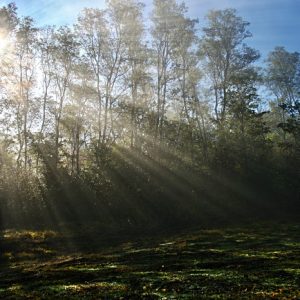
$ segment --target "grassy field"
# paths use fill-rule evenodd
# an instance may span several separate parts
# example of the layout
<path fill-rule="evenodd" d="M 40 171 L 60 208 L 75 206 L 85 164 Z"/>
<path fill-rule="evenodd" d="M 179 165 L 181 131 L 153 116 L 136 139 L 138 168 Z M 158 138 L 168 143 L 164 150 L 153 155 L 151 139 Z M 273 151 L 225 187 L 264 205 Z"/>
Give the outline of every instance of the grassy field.
<path fill-rule="evenodd" d="M 49 231 L 3 231 L 1 240 L 4 258 L 0 266 L 0 299 L 7 299 L 208 299 L 300 299 L 300 226 L 295 224 L 256 224 L 239 228 L 196 230 L 178 234 L 171 237 L 136 239 L 131 243 L 124 235 L 122 239 L 112 236 L 104 237 L 95 233 L 88 238 L 82 234 L 74 235 Z M 115 245 L 111 246 L 113 240 Z"/>

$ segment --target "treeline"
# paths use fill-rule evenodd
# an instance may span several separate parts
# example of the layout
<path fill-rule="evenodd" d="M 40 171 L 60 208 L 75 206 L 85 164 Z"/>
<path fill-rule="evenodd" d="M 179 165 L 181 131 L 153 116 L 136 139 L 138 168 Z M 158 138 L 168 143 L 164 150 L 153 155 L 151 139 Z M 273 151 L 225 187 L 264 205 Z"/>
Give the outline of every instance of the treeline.
<path fill-rule="evenodd" d="M 241 18 L 234 9 L 219 10 L 208 12 L 205 26 L 188 17 L 186 6 L 173 0 L 154 0 L 150 23 L 143 19 L 143 4 L 134 0 L 108 0 L 106 9 L 84 9 L 73 26 L 37 28 L 32 17 L 19 17 L 16 5 L 12 3 L 0 9 L 0 108 L 1 112 L 0 153 L 1 222 L 4 227 L 25 226 L 50 226 L 68 223 L 83 224 L 98 222 L 104 227 L 177 225 L 230 220 L 241 220 L 246 218 L 278 215 L 299 210 L 300 154 L 300 55 L 278 47 L 271 52 L 263 66 L 258 66 L 259 52 L 246 44 L 251 35 L 248 23 Z"/>

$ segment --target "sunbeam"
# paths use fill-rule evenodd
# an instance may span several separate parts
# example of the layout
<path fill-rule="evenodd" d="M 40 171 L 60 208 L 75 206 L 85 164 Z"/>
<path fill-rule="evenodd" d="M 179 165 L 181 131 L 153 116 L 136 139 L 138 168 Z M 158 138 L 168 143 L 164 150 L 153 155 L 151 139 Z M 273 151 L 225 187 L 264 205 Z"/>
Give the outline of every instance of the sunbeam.
<path fill-rule="evenodd" d="M 114 0 L 14 1 L 3 0 L 0 9 L 0 299 L 300 299 L 298 284 L 299 247 L 300 117 L 300 59 L 297 27 L 299 4 L 292 0 L 281 1 L 189 0 L 182 3 L 176 0 Z"/>

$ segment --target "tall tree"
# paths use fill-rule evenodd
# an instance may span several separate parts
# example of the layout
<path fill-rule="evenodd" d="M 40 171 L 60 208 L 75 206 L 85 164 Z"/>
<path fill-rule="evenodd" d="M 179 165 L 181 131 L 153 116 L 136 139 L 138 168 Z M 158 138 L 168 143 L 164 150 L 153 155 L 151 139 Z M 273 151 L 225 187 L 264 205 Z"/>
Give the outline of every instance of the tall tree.
<path fill-rule="evenodd" d="M 54 80 L 54 94 L 55 102 L 52 111 L 53 112 L 55 121 L 54 122 L 54 159 L 56 167 L 59 162 L 59 157 L 60 141 L 61 137 L 60 133 L 61 129 L 61 123 L 63 115 L 63 108 L 68 96 L 69 88 L 71 81 L 73 72 L 76 62 L 78 55 L 78 47 L 73 32 L 67 27 L 62 27 L 54 34 L 54 47 L 52 53 L 54 61 L 54 68 L 53 72 Z"/>
<path fill-rule="evenodd" d="M 36 49 L 36 45 L 35 45 L 37 29 L 33 25 L 33 19 L 26 17 L 21 19 L 16 34 L 16 40 L 15 51 L 17 62 L 16 75 L 18 95 L 17 96 L 17 123 L 18 133 L 19 149 L 17 161 L 20 163 L 23 157 L 24 168 L 27 169 L 29 158 L 28 154 L 29 132 L 30 123 L 29 114 L 35 106 L 34 99 L 35 67 Z M 30 116 L 34 118 L 35 114 L 34 113 Z"/>
<path fill-rule="evenodd" d="M 39 60 L 38 64 L 40 68 L 40 73 L 38 85 L 41 85 L 41 93 L 40 97 L 41 103 L 41 121 L 39 133 L 40 133 L 41 137 L 44 133 L 47 123 L 47 108 L 49 111 L 49 102 L 53 96 L 51 92 L 51 87 L 53 86 L 54 78 L 54 70 L 55 60 L 54 56 L 55 44 L 54 46 L 55 38 L 54 39 L 55 32 L 55 28 L 49 26 L 44 28 L 39 31 L 38 48 L 38 56 Z"/>
<path fill-rule="evenodd" d="M 208 25 L 203 28 L 204 34 L 200 44 L 200 52 L 203 56 L 205 61 L 206 71 L 211 82 L 211 87 L 214 94 L 214 107 L 215 119 L 219 125 L 224 125 L 230 100 L 228 94 L 231 87 L 235 85 L 233 78 L 251 68 L 251 64 L 259 58 L 259 53 L 245 44 L 245 39 L 253 36 L 248 29 L 249 23 L 236 15 L 236 10 L 232 9 L 225 10 L 220 10 L 212 11 L 207 15 Z"/>
<path fill-rule="evenodd" d="M 174 98 L 172 109 L 175 110 L 179 117 L 179 122 L 177 131 L 178 139 L 182 134 L 181 130 L 185 128 L 189 136 L 189 143 L 184 143 L 187 148 L 189 148 L 193 153 L 194 130 L 197 126 L 196 121 L 199 115 L 195 113 L 195 105 L 197 105 L 198 99 L 198 93 L 197 86 L 201 78 L 198 61 L 196 54 L 196 43 L 198 42 L 198 38 L 196 34 L 196 25 L 198 21 L 187 18 L 182 14 L 177 21 L 175 31 L 175 36 L 180 37 L 173 45 L 171 55 L 173 67 L 173 77 L 174 79 L 172 83 L 172 98 Z M 174 101 L 176 104 L 176 109 L 174 106 Z"/>
<path fill-rule="evenodd" d="M 186 8 L 184 4 L 181 5 L 177 4 L 175 0 L 170 1 L 162 0 L 155 0 L 152 15 L 152 26 L 151 30 L 153 49 L 152 49 L 156 75 L 156 120 L 154 136 L 155 136 L 155 140 L 162 140 L 163 136 L 163 130 L 167 106 L 167 100 L 170 90 L 169 86 L 174 76 L 173 71 L 174 65 L 172 62 L 172 53 L 178 45 L 178 24 L 182 23 L 182 19 L 184 19 L 184 13 L 186 12 Z"/>
<path fill-rule="evenodd" d="M 75 26 L 77 37 L 83 51 L 83 59 L 90 68 L 94 75 L 96 94 L 97 92 L 97 142 L 99 146 L 102 142 L 104 134 L 103 127 L 103 110 L 105 94 L 103 86 L 103 80 L 105 53 L 107 53 L 108 41 L 108 35 L 109 35 L 107 22 L 105 16 L 105 11 L 97 9 L 85 9 L 79 17 L 76 25 Z"/>
<path fill-rule="evenodd" d="M 125 54 L 124 59 L 126 62 L 126 73 L 124 77 L 124 80 L 121 84 L 128 88 L 128 91 L 124 90 L 124 94 L 128 94 L 129 98 L 130 120 L 130 146 L 132 147 L 136 146 L 138 125 L 138 108 L 141 103 L 139 100 L 143 91 L 145 83 L 147 80 L 147 72 L 146 68 L 147 64 L 147 60 L 146 56 L 147 52 L 143 39 L 144 31 L 144 26 L 142 16 L 142 12 L 143 4 L 134 0 L 121 1 L 119 0 L 109 1 L 109 8 L 114 19 L 119 25 L 121 31 L 120 33 L 124 42 Z"/>
<path fill-rule="evenodd" d="M 267 61 L 266 75 L 265 77 L 267 86 L 275 97 L 276 106 L 273 106 L 273 114 L 277 112 L 278 117 L 277 124 L 284 142 L 287 138 L 287 134 L 292 134 L 298 140 L 300 133 L 300 58 L 300 54 L 297 52 L 290 53 L 282 47 L 276 47 L 269 55 Z"/>

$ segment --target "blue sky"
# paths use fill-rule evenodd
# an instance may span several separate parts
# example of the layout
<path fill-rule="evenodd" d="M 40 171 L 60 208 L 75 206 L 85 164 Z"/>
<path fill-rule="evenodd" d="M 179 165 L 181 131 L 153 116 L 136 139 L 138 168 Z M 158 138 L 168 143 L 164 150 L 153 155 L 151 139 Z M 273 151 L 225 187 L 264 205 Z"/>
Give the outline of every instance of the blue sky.
<path fill-rule="evenodd" d="M 211 9 L 236 8 L 240 16 L 251 23 L 250 30 L 253 34 L 253 38 L 248 40 L 248 44 L 257 49 L 262 53 L 263 58 L 276 46 L 285 46 L 288 51 L 296 51 L 300 52 L 300 0 L 186 0 L 185 2 L 189 9 L 189 16 L 193 18 L 199 18 L 199 27 L 201 28 L 205 23 L 205 15 Z M 75 21 L 78 14 L 83 7 L 92 7 L 105 8 L 105 0 L 15 0 L 16 5 L 18 6 L 20 15 L 29 15 L 33 17 L 38 25 L 55 24 L 59 25 L 66 24 L 71 24 Z M 152 0 L 140 1 L 146 4 L 146 10 L 145 17 L 149 17 Z M 12 1 L 0 0 L 1 6 L 7 4 Z"/>

